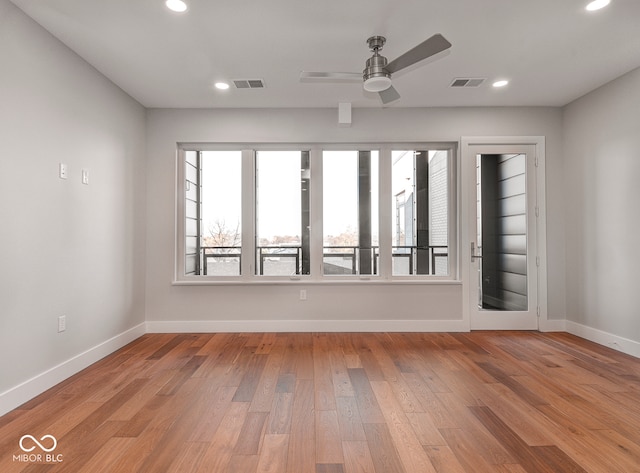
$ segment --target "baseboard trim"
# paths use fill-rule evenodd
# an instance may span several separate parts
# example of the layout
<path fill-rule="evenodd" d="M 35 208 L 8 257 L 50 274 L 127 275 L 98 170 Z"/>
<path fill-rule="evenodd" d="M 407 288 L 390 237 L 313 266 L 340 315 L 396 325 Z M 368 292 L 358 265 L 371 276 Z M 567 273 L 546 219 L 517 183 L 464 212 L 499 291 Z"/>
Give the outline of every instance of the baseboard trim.
<path fill-rule="evenodd" d="M 567 332 L 577 336 L 632 356 L 640 359 L 640 343 L 632 340 L 577 323 L 567 320 L 565 323 Z"/>
<path fill-rule="evenodd" d="M 14 409 L 92 364 L 121 348 L 127 344 L 145 334 L 146 330 L 146 324 L 142 323 L 105 341 L 63 362 L 0 394 L 0 416 Z"/>
<path fill-rule="evenodd" d="M 539 330 L 542 332 L 566 332 L 566 320 L 562 319 L 540 319 L 540 323 Z"/>
<path fill-rule="evenodd" d="M 327 320 L 240 320 L 234 321 L 146 321 L 147 333 L 179 333 L 252 332 L 465 332 L 469 331 L 468 323 L 463 320 Z"/>

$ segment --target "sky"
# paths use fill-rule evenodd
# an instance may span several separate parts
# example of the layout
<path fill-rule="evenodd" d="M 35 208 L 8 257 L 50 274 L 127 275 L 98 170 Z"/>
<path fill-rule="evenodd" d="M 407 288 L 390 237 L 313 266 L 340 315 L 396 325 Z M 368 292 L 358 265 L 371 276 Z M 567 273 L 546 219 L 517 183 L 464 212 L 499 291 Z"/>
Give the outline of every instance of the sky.
<path fill-rule="evenodd" d="M 257 217 L 259 238 L 269 238 L 276 235 L 300 235 L 301 231 L 301 171 L 299 151 L 259 151 L 256 158 L 257 172 Z M 223 221 L 228 228 L 234 229 L 241 220 L 242 193 L 241 188 L 241 151 L 204 151 L 202 169 L 203 227 L 206 235 L 207 229 L 218 220 Z M 357 229 L 357 178 L 358 174 L 357 151 L 325 151 L 323 157 L 324 184 L 323 189 L 323 225 L 325 235 L 337 235 L 350 229 Z M 378 203 L 377 187 L 378 175 L 377 152 L 375 152 L 372 167 L 372 182 L 376 183 L 373 190 L 372 201 Z M 372 211 L 374 228 L 378 227 L 377 206 Z"/>

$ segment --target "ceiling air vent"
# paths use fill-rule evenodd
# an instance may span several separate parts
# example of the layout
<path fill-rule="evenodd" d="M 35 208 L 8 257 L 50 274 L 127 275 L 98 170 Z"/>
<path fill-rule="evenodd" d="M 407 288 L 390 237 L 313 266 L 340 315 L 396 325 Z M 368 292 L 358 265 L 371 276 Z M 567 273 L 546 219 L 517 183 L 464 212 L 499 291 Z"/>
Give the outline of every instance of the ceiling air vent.
<path fill-rule="evenodd" d="M 450 85 L 450 87 L 455 88 L 475 88 L 480 86 L 486 80 L 483 78 L 455 78 Z"/>
<path fill-rule="evenodd" d="M 265 87 L 263 79 L 237 79 L 232 81 L 237 89 L 246 89 L 263 88 Z"/>

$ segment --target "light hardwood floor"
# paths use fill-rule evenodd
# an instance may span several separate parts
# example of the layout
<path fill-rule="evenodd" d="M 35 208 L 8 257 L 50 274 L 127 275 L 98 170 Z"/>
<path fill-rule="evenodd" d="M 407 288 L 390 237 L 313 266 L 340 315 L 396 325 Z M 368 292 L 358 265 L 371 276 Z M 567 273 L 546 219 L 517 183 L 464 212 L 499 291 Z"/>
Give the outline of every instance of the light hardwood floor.
<path fill-rule="evenodd" d="M 465 333 L 148 334 L 8 414 L 0 418 L 0 472 L 131 473 L 135 472 L 326 473 L 444 473 L 489 472 L 493 473 L 640 472 L 640 360 L 566 334 L 543 334 L 535 332 L 477 332 Z M 56 448 L 47 454 L 28 436 L 21 441 L 28 454 L 20 450 L 20 438 L 29 434 L 49 450 L 56 438 Z"/>

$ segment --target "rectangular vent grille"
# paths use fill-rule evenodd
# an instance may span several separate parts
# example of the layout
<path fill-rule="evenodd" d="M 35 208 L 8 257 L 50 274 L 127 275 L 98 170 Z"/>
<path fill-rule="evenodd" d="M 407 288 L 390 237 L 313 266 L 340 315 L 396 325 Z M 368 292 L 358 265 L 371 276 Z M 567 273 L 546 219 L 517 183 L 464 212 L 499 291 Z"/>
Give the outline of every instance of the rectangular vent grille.
<path fill-rule="evenodd" d="M 264 81 L 261 79 L 237 79 L 232 81 L 236 88 L 241 89 L 265 88 Z"/>
<path fill-rule="evenodd" d="M 485 79 L 483 78 L 455 78 L 450 85 L 450 87 L 455 88 L 474 88 L 478 87 L 484 83 Z"/>

